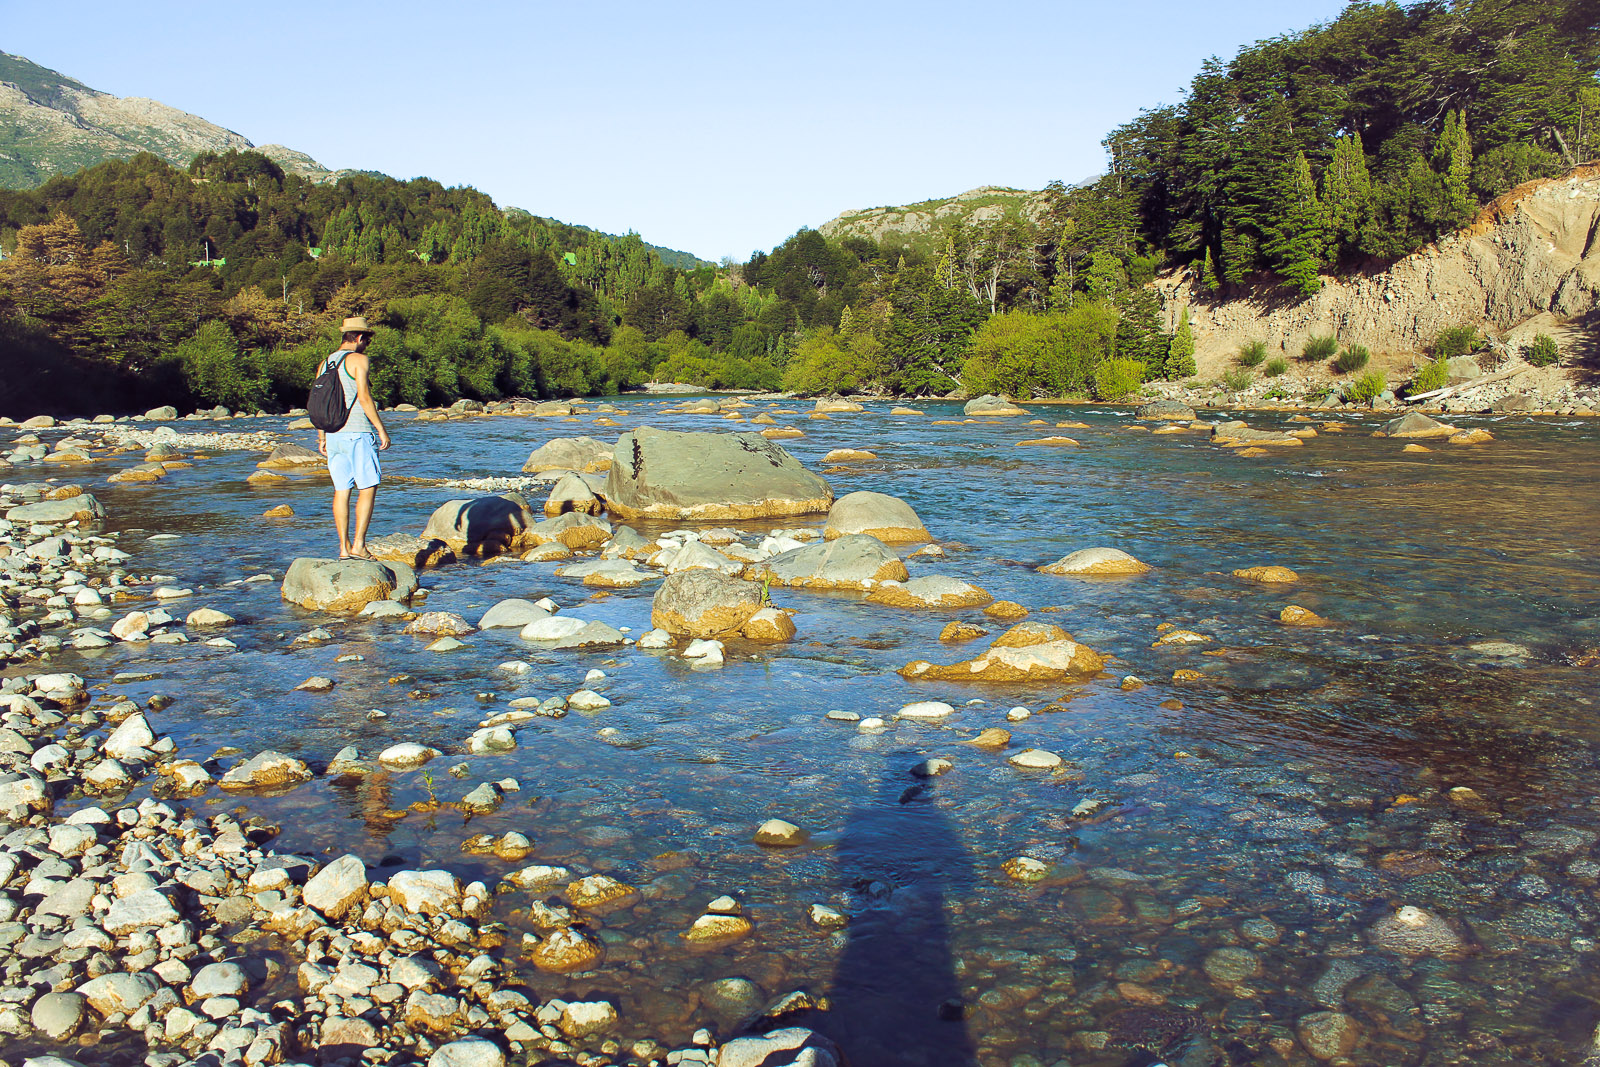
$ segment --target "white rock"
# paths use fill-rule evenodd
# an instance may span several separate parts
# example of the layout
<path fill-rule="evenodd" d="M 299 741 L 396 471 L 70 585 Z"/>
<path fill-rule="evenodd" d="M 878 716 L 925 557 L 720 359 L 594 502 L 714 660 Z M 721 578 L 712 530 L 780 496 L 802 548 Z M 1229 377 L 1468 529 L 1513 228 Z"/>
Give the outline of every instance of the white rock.
<path fill-rule="evenodd" d="M 1061 756 L 1046 750 L 1029 748 L 1020 751 L 1009 757 L 1008 762 L 1017 767 L 1035 769 L 1053 769 L 1061 766 L 1064 762 Z"/>
<path fill-rule="evenodd" d="M 902 707 L 899 713 L 901 718 L 918 719 L 933 719 L 945 717 L 953 713 L 955 709 L 950 704 L 934 701 L 923 701 L 909 704 Z"/>
<path fill-rule="evenodd" d="M 568 699 L 568 704 L 572 709 L 580 711 L 600 710 L 611 706 L 611 702 L 605 697 L 589 689 L 583 689 L 572 694 Z"/>
<path fill-rule="evenodd" d="M 391 766 L 405 768 L 417 767 L 442 754 L 438 749 L 412 742 L 407 742 L 391 746 L 382 751 L 378 757 L 380 762 Z"/>

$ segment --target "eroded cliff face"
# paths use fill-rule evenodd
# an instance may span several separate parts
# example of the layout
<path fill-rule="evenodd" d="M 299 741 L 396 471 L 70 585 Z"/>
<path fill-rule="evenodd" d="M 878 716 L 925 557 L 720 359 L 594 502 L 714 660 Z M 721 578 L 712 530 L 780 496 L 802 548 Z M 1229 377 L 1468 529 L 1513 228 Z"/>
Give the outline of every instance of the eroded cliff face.
<path fill-rule="evenodd" d="M 1423 352 L 1444 327 L 1475 324 L 1494 337 L 1518 344 L 1537 328 L 1566 333 L 1600 309 L 1600 164 L 1589 164 L 1559 178 L 1526 183 L 1486 206 L 1471 226 L 1376 273 L 1325 279 L 1322 290 L 1307 298 L 1274 291 L 1221 300 L 1194 291 L 1194 273 L 1184 270 L 1159 278 L 1170 329 L 1187 303 L 1195 333 L 1197 359 L 1202 375 L 1224 369 L 1245 341 L 1264 340 L 1272 352 L 1295 356 L 1310 335 L 1335 334 L 1341 342 L 1363 344 L 1377 354 L 1408 355 Z"/>

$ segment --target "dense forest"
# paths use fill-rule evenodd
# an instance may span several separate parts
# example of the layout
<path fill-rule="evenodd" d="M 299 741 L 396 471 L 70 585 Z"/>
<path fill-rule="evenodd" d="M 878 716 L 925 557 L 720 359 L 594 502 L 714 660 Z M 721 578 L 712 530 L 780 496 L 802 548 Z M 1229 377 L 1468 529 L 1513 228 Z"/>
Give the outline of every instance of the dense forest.
<path fill-rule="evenodd" d="M 278 410 L 301 402 L 317 361 L 335 345 L 334 323 L 359 313 L 381 325 L 371 348 L 379 403 L 609 393 L 650 379 L 758 389 L 1121 396 L 1149 379 L 1193 376 L 1193 341 L 1184 318 L 1170 335 L 1150 282 L 1159 269 L 1182 267 L 1222 296 L 1269 287 L 1312 293 L 1324 272 L 1368 269 L 1404 255 L 1469 221 L 1482 203 L 1530 178 L 1553 176 L 1600 151 L 1600 15 L 1591 0 L 1429 0 L 1411 5 L 1355 3 L 1333 22 L 1245 48 L 1230 62 L 1208 61 L 1180 103 L 1148 111 L 1106 137 L 1109 172 L 1084 188 L 1049 187 L 1045 212 L 951 227 L 933 254 L 805 230 L 745 263 L 686 270 L 668 266 L 636 236 L 614 238 L 498 207 L 477 190 L 363 174 L 315 185 L 254 152 L 200 155 L 183 171 L 148 155 L 98 165 L 30 191 L 0 192 L 0 348 L 8 365 L 7 414 L 132 407 L 158 401 Z"/>

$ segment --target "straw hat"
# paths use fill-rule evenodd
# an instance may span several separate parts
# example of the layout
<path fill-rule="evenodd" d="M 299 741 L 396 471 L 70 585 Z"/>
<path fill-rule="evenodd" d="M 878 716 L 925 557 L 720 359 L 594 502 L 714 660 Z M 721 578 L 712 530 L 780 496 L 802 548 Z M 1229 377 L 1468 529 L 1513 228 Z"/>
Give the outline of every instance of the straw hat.
<path fill-rule="evenodd" d="M 358 316 L 344 318 L 340 333 L 357 333 L 374 334 L 373 329 L 369 326 L 365 317 Z"/>

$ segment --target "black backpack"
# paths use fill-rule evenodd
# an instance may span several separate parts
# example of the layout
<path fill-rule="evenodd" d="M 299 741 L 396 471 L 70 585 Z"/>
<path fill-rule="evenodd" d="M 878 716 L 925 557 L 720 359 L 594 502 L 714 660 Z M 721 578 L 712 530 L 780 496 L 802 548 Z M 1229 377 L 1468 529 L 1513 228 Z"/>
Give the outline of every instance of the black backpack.
<path fill-rule="evenodd" d="M 350 415 L 350 406 L 347 402 L 340 375 L 340 369 L 348 352 L 336 362 L 328 365 L 313 383 L 307 404 L 308 418 L 316 429 L 326 432 L 336 432 L 343 429 Z"/>

